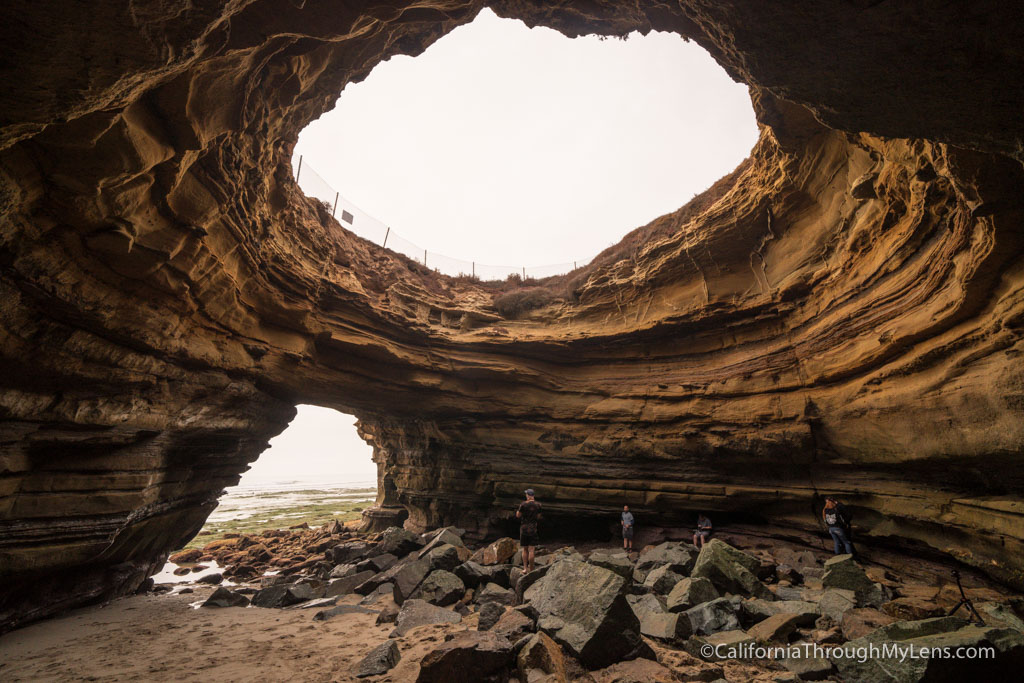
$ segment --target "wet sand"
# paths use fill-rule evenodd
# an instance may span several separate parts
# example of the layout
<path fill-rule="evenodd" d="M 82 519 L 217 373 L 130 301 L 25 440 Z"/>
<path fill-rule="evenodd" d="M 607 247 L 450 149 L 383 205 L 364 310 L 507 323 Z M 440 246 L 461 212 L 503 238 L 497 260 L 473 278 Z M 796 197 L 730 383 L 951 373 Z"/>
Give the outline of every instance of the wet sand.
<path fill-rule="evenodd" d="M 387 640 L 394 624 L 375 625 L 376 614 L 343 614 L 325 622 L 312 621 L 317 609 L 206 608 L 194 609 L 189 604 L 206 598 L 215 588 L 198 586 L 192 594 L 158 595 L 149 594 L 119 599 L 104 606 L 88 607 L 0 636 L 0 681 L 155 681 L 178 680 L 279 682 L 283 681 L 356 681 L 354 668 L 368 651 Z M 403 660 L 386 675 L 372 678 L 376 682 L 414 681 L 418 673 L 420 658 L 444 639 L 444 633 L 475 627 L 477 618 L 474 614 L 458 624 L 420 627 L 398 641 Z M 353 597 L 338 604 L 356 602 Z"/>

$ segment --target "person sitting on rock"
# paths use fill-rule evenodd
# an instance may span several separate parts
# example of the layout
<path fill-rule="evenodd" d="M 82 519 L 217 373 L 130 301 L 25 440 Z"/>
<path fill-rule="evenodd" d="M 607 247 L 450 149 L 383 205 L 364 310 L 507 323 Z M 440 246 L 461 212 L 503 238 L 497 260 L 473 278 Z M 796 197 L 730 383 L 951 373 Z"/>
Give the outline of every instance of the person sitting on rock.
<path fill-rule="evenodd" d="M 712 522 L 702 513 L 698 515 L 697 528 L 693 536 L 693 543 L 698 548 L 702 548 L 705 543 L 710 539 L 712 532 Z"/>
<path fill-rule="evenodd" d="M 623 548 L 628 551 L 632 550 L 633 546 L 634 526 L 634 518 L 629 509 L 629 505 L 624 505 L 621 517 L 623 544 Z"/>
<path fill-rule="evenodd" d="M 834 542 L 834 555 L 855 553 L 850 540 L 849 527 L 851 518 L 845 506 L 834 497 L 828 496 L 825 500 L 825 505 L 822 512 L 823 519 Z"/>
<path fill-rule="evenodd" d="M 516 513 L 516 517 L 521 519 L 520 542 L 522 553 L 523 571 L 527 573 L 534 570 L 534 557 L 535 547 L 538 543 L 538 523 L 541 517 L 541 506 L 534 498 L 534 490 L 528 488 L 525 492 L 526 500 L 519 507 Z"/>

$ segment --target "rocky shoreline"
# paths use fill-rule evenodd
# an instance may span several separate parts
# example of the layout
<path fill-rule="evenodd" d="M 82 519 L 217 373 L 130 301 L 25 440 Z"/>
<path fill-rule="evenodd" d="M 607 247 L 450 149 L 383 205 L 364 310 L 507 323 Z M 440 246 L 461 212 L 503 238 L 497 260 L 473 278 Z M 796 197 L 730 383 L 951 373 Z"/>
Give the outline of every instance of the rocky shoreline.
<path fill-rule="evenodd" d="M 946 617 L 961 595 L 953 582 L 936 574 L 929 577 L 908 561 L 906 573 L 846 555 L 834 557 L 793 544 L 724 534 L 699 551 L 687 542 L 668 540 L 630 553 L 593 544 L 539 548 L 535 571 L 523 573 L 516 540 L 504 537 L 486 545 L 471 545 L 460 528 L 448 527 L 417 534 L 395 526 L 371 535 L 336 522 L 324 526 L 235 535 L 170 557 L 186 573 L 213 561 L 225 569 L 198 579 L 206 584 L 226 583 L 196 605 L 207 609 L 258 608 L 307 611 L 313 623 L 369 614 L 376 625 L 389 627 L 382 642 L 369 643 L 347 675 L 374 680 L 459 681 L 749 681 L 907 681 L 955 679 L 962 674 L 1005 674 L 1024 664 L 1024 597 L 988 587 L 966 589 L 986 624 L 969 623 L 966 609 Z M 991 648 L 989 655 L 957 660 L 901 657 L 893 646 L 924 648 Z M 396 679 L 391 672 L 416 642 L 418 662 Z M 149 584 L 143 590 L 159 593 L 181 592 L 169 584 Z M 421 648 L 426 631 L 444 636 L 428 648 Z M 879 656 L 856 657 L 874 646 Z M 780 648 L 766 657 L 766 647 Z"/>

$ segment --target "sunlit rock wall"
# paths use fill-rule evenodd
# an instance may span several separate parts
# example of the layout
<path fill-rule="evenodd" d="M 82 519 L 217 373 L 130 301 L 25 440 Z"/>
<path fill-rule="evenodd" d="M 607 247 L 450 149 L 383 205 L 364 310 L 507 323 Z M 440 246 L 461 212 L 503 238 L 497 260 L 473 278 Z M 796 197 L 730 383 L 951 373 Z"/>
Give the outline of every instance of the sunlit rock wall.
<path fill-rule="evenodd" d="M 1021 587 L 1022 328 L 1021 24 L 1001 2 L 937 7 L 930 3 L 794 2 L 573 3 L 512 1 L 489 3 L 499 13 L 574 34 L 673 30 L 704 45 L 734 77 L 749 83 L 763 133 L 751 156 L 709 208 L 661 217 L 661 235 L 585 271 L 573 295 L 518 320 L 502 320 L 487 289 L 442 277 L 345 232 L 296 188 L 287 163 L 300 128 L 331 106 L 342 88 L 394 53 L 414 54 L 479 11 L 484 2 L 366 3 L 252 1 L 197 6 L 165 1 L 51 5 L 14 0 L 0 9 L 4 86 L 0 99 L 0 628 L 129 591 L 170 551 L 195 534 L 221 492 L 289 421 L 299 401 L 355 412 L 380 464 L 382 506 L 404 506 L 414 527 L 454 521 L 482 534 L 502 531 L 509 508 L 527 484 L 537 489 L 553 520 L 598 520 L 627 501 L 648 520 L 685 520 L 695 509 L 810 528 L 813 493 L 838 492 L 852 503 L 863 533 L 888 542 L 949 553 Z"/>

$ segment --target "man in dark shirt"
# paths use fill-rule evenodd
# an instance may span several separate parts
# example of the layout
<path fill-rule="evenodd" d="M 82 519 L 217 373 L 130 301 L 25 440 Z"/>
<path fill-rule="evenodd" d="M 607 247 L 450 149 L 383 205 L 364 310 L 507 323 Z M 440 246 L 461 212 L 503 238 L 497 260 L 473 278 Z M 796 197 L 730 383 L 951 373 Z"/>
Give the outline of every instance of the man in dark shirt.
<path fill-rule="evenodd" d="M 525 492 L 526 500 L 519 507 L 516 513 L 516 517 L 521 519 L 520 542 L 522 553 L 523 569 L 525 573 L 534 570 L 534 553 L 538 540 L 538 523 L 541 517 L 541 506 L 534 498 L 534 490 L 528 488 Z"/>

